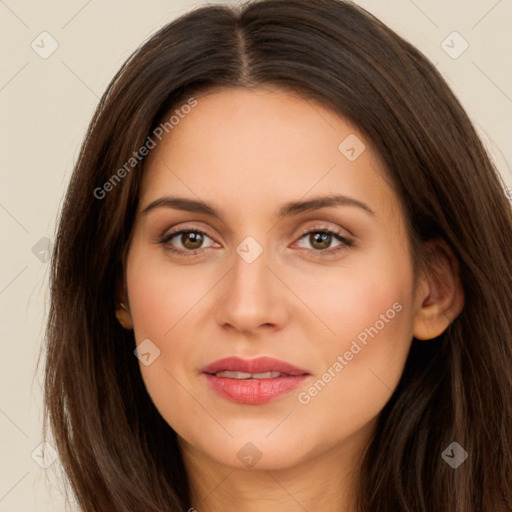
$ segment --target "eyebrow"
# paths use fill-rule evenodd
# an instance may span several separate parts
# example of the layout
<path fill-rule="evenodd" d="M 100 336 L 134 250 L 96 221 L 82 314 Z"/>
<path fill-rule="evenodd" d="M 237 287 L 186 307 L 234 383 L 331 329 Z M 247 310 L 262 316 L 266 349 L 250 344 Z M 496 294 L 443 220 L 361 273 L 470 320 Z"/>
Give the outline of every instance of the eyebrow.
<path fill-rule="evenodd" d="M 375 217 L 374 211 L 369 206 L 362 202 L 353 198 L 342 195 L 329 195 L 302 201 L 295 201 L 284 204 L 279 210 L 277 214 L 279 219 L 301 213 L 328 207 L 343 206 L 349 206 L 358 208 Z M 146 214 L 158 208 L 169 208 L 176 209 L 209 215 L 218 219 L 224 222 L 224 218 L 221 214 L 214 206 L 203 201 L 181 197 L 173 196 L 166 196 L 155 200 L 143 209 L 142 213 Z"/>

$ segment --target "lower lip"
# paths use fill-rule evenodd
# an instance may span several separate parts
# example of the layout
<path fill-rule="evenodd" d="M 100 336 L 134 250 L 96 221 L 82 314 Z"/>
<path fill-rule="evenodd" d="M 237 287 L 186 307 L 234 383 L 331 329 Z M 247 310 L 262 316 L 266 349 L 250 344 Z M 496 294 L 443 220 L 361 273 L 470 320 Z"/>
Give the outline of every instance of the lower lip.
<path fill-rule="evenodd" d="M 306 379 L 307 375 L 281 377 L 264 379 L 236 379 L 224 377 L 219 377 L 209 374 L 204 374 L 211 389 L 226 398 L 234 402 L 242 404 L 259 405 L 267 402 L 285 394 L 298 387 Z"/>

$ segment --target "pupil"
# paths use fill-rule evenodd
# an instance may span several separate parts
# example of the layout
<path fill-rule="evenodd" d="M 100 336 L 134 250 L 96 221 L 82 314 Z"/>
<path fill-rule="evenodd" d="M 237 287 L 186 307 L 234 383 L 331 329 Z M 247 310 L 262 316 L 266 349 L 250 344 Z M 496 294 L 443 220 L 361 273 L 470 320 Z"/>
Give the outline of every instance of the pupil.
<path fill-rule="evenodd" d="M 320 249 L 324 249 L 329 247 L 331 239 L 331 235 L 327 233 L 315 233 L 311 235 L 312 239 L 312 244 L 314 247 L 316 242 L 319 242 L 324 244 L 324 246 L 320 247 Z"/>

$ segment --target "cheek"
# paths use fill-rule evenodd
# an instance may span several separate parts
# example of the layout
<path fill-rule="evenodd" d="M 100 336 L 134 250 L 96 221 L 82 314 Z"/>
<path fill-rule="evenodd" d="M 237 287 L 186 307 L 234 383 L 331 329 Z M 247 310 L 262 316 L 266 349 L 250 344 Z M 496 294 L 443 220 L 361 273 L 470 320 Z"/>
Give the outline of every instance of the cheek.
<path fill-rule="evenodd" d="M 208 292 L 212 285 L 204 271 L 199 270 L 192 265 L 183 267 L 178 270 L 166 261 L 164 254 L 154 250 L 142 250 L 138 252 L 136 248 L 128 259 L 127 270 L 127 284 L 136 340 L 147 337 L 164 342 L 171 337 L 174 331 L 181 326 L 182 322 L 187 322 L 187 316 L 193 309 L 200 308 L 200 301 Z"/>
<path fill-rule="evenodd" d="M 152 348 L 158 356 L 147 366 L 141 362 L 140 369 L 147 390 L 154 404 L 165 419 L 176 429 L 184 428 L 190 420 L 191 403 L 189 379 L 197 364 L 197 347 L 202 346 L 194 341 L 198 334 L 191 323 L 204 304 L 201 300 L 208 294 L 215 282 L 205 271 L 191 265 L 175 270 L 158 251 L 139 249 L 135 242 L 127 260 L 127 282 L 130 306 L 134 327 L 134 334 L 137 345 L 147 339 L 157 348 Z"/>
<path fill-rule="evenodd" d="M 188 413 L 180 414 L 177 411 L 187 411 L 190 405 L 180 383 L 186 383 L 182 369 L 187 356 L 190 337 L 183 332 L 186 328 L 186 307 L 189 300 L 185 296 L 193 294 L 185 288 L 162 276 L 162 268 L 156 264 L 152 264 L 134 257 L 127 265 L 127 283 L 136 344 L 141 347 L 144 342 L 149 349 L 150 361 L 146 365 L 143 358 L 138 362 L 144 384 L 153 404 L 165 420 L 174 428 L 184 422 L 183 429 L 190 421 Z M 151 342 L 148 346 L 148 338 Z"/>
<path fill-rule="evenodd" d="M 316 307 L 324 312 L 323 319 L 335 334 L 324 336 L 321 348 L 315 347 L 321 354 L 322 364 L 318 366 L 314 381 L 307 387 L 302 389 L 298 401 L 305 409 L 304 413 L 313 416 L 326 425 L 339 425 L 336 429 L 327 429 L 325 433 L 329 439 L 355 431 L 376 417 L 390 398 L 402 374 L 412 339 L 413 316 L 412 287 L 412 269 L 405 260 L 390 263 L 376 264 L 360 272 L 354 271 L 351 275 L 340 278 L 338 283 L 325 281 L 323 300 L 317 300 Z"/>
<path fill-rule="evenodd" d="M 363 344 L 374 338 L 379 340 L 383 350 L 389 345 L 402 345 L 412 331 L 412 296 L 413 276 L 411 264 L 406 254 L 397 254 L 391 251 L 381 252 L 375 255 L 369 254 L 353 265 L 326 270 L 321 268 L 318 272 L 301 273 L 300 277 L 290 273 L 287 277 L 287 281 L 300 297 L 304 297 L 306 304 L 313 315 L 299 315 L 304 318 L 293 319 L 301 322 L 301 328 L 307 331 L 306 338 L 312 340 L 316 345 L 315 350 L 322 350 L 332 359 L 333 354 L 339 354 L 349 350 L 353 340 L 357 339 Z"/>

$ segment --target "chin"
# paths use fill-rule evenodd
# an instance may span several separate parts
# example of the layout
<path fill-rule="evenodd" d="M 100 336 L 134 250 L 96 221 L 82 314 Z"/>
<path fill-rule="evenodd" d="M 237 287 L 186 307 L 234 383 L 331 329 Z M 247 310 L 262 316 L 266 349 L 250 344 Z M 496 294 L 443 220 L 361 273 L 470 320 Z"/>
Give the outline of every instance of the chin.
<path fill-rule="evenodd" d="M 200 448 L 207 456 L 221 464 L 237 469 L 260 470 L 285 470 L 297 465 L 307 458 L 307 453 L 315 450 L 308 450 L 300 440 L 282 433 L 271 439 L 274 434 L 267 438 L 260 431 L 252 436 L 246 432 L 238 436 L 234 433 L 234 439 L 224 440 L 224 444 L 219 442 L 214 445 L 204 445 Z"/>

